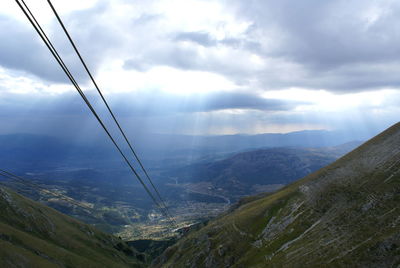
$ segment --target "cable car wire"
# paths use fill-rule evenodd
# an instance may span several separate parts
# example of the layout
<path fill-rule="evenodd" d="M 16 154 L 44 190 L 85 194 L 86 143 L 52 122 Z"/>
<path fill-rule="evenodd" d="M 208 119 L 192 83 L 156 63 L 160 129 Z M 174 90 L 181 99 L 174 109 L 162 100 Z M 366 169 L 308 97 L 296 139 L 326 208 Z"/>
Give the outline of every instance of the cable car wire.
<path fill-rule="evenodd" d="M 143 187 L 152 200 L 160 210 L 162 214 L 168 218 L 175 223 L 173 219 L 164 209 L 159 203 L 143 181 L 132 165 L 119 146 L 89 101 L 69 70 L 45 33 L 28 7 L 23 0 L 21 0 L 24 6 L 22 6 L 19 0 L 15 0 L 36 31 L 52 54 L 70 81 L 74 86 L 90 110 L 104 130 L 114 145 L 129 167 Z"/>
<path fill-rule="evenodd" d="M 155 186 L 147 171 L 132 146 L 131 143 L 127 137 L 115 115 L 104 96 L 101 91 L 98 85 L 90 71 L 88 67 L 76 46 L 75 43 L 70 35 L 58 13 L 50 0 L 47 1 L 58 21 L 63 30 L 72 46 L 80 60 L 97 91 L 106 107 L 113 119 L 124 139 L 128 145 L 132 153 L 139 164 L 144 173 L 148 180 L 164 207 L 168 210 L 168 209 L 164 201 L 159 192 Z"/>

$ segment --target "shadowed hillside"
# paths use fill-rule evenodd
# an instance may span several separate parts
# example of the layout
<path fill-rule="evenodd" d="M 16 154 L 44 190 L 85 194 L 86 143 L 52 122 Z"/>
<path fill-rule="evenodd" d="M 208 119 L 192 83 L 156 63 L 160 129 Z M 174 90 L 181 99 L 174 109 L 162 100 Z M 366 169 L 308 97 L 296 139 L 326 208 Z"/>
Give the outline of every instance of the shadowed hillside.
<path fill-rule="evenodd" d="M 211 222 L 205 227 L 189 234 L 175 245 L 167 249 L 155 263 L 153 267 L 371 267 L 399 267 L 400 260 L 400 122 L 330 165 L 294 183 L 271 195 L 246 203 L 230 213 Z"/>
<path fill-rule="evenodd" d="M 51 267 L 141 267 L 140 262 L 142 255 L 133 250 L 117 238 L 101 232 L 90 226 L 77 221 L 52 209 L 23 197 L 5 188 L 0 188 L 0 266 L 9 268 L 16 267 L 38 268 Z"/>

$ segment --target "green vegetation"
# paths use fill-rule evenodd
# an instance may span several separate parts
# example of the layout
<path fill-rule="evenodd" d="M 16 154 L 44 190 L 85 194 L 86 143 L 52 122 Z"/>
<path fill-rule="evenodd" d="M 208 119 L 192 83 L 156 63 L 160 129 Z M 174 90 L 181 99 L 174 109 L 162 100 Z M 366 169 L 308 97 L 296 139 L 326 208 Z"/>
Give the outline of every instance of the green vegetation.
<path fill-rule="evenodd" d="M 400 259 L 400 122 L 332 164 L 288 186 L 273 194 L 244 201 L 240 206 L 230 213 L 216 219 L 198 231 L 190 233 L 176 244 L 169 248 L 153 263 L 154 267 L 368 267 L 399 267 Z"/>
<path fill-rule="evenodd" d="M 162 254 L 165 249 L 172 245 L 176 242 L 176 238 L 169 238 L 171 239 L 159 240 L 139 240 L 131 241 L 127 242 L 128 245 L 134 248 L 139 252 L 143 254 L 145 258 L 145 263 L 149 264 L 157 257 Z"/>
<path fill-rule="evenodd" d="M 0 188 L 0 267 L 92 267 L 141 267 L 142 255 L 117 238 L 99 231 L 92 227 L 60 213 L 52 209 L 23 197 L 4 188 Z"/>

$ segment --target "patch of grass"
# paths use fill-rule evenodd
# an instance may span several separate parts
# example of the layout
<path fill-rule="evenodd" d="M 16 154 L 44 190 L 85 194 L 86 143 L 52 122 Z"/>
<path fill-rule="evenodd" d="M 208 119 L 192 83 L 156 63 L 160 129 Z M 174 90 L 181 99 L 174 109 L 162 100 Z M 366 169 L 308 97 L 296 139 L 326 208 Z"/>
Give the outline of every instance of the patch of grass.
<path fill-rule="evenodd" d="M 3 256 L 2 260 L 9 262 L 15 258 L 10 249 L 19 254 L 22 261 L 26 261 L 29 265 L 23 267 L 53 267 L 57 266 L 76 267 L 139 267 L 140 263 L 135 257 L 135 252 L 132 250 L 131 254 L 127 254 L 126 247 L 120 248 L 117 247 L 118 243 L 124 243 L 113 236 L 102 233 L 94 228 L 77 221 L 52 209 L 18 195 L 8 190 L 0 188 L 0 233 L 4 239 L 0 241 L 3 245 L 0 251 Z M 0 267 L 10 267 L 8 266 L 0 265 Z"/>

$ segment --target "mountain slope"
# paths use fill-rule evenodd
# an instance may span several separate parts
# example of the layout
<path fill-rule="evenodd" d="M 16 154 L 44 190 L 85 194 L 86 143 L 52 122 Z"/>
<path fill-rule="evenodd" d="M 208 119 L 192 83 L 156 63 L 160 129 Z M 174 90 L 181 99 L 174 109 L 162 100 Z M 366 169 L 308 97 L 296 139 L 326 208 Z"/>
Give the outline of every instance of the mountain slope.
<path fill-rule="evenodd" d="M 245 195 L 254 194 L 263 190 L 268 186 L 287 184 L 305 176 L 331 163 L 361 143 L 353 142 L 336 147 L 314 148 L 271 148 L 239 153 L 222 160 L 206 163 L 200 163 L 191 165 L 181 168 L 166 172 L 166 177 L 175 178 L 178 183 L 187 183 L 210 182 L 214 188 L 219 188 L 219 193 L 234 200 Z"/>
<path fill-rule="evenodd" d="M 284 188 L 276 193 L 243 205 L 234 211 L 213 221 L 203 228 L 188 235 L 175 245 L 167 249 L 161 257 L 154 263 L 154 267 L 399 267 L 400 260 L 400 122 L 332 164 Z"/>
<path fill-rule="evenodd" d="M 5 188 L 0 188 L 0 267 L 69 267 L 140 267 L 140 263 L 136 258 L 141 256 L 135 252 L 119 239 L 96 230 L 96 229 L 31 200 L 23 197 Z"/>

